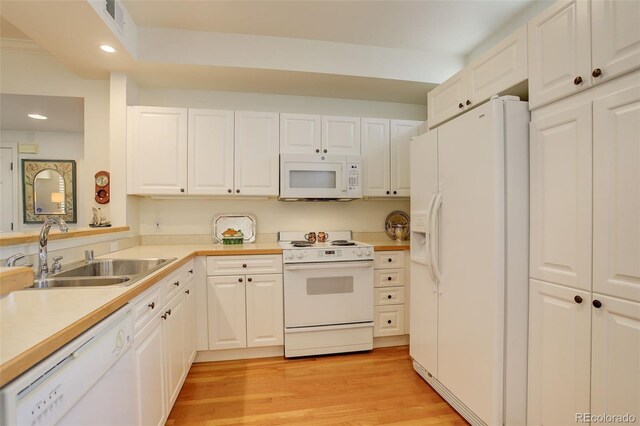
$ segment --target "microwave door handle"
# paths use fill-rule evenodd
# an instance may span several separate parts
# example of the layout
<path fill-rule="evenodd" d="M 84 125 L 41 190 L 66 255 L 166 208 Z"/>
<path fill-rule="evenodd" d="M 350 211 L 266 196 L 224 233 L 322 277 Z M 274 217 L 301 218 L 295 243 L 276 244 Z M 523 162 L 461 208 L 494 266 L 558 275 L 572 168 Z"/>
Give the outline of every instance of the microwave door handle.
<path fill-rule="evenodd" d="M 364 262 L 342 263 L 337 263 L 333 262 L 327 263 L 301 264 L 295 265 L 286 265 L 285 268 L 287 270 L 306 270 L 329 269 L 360 269 L 369 268 L 373 266 L 373 261 L 362 261 Z"/>

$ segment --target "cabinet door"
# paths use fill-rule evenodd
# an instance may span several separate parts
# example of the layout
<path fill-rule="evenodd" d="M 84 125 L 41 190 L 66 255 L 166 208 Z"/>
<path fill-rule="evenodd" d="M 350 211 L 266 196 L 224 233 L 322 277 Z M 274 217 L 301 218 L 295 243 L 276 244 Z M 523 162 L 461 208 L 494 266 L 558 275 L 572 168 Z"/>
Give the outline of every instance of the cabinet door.
<path fill-rule="evenodd" d="M 128 109 L 128 133 L 127 137 L 129 194 L 179 194 L 185 192 L 187 187 L 187 110 L 182 108 L 172 108 L 135 106 Z"/>
<path fill-rule="evenodd" d="M 390 125 L 390 142 L 391 164 L 391 195 L 401 197 L 410 197 L 410 143 L 412 138 L 418 136 L 419 131 L 420 121 L 397 120 L 391 120 Z"/>
<path fill-rule="evenodd" d="M 228 276 L 208 277 L 207 284 L 209 341 L 209 350 L 241 348 L 246 347 L 246 325 L 245 302 L 245 287 L 243 274 L 235 276 Z"/>
<path fill-rule="evenodd" d="M 526 80 L 528 76 L 527 61 L 527 29 L 525 25 L 467 66 L 468 97 L 472 105 L 476 105 L 488 99 L 494 95 L 501 94 L 506 90 Z"/>
<path fill-rule="evenodd" d="M 590 2 L 579 0 L 566 1 L 560 0 L 528 22 L 529 64 L 529 101 L 531 109 L 583 90 L 591 85 L 590 25 L 589 10 Z"/>
<path fill-rule="evenodd" d="M 196 289 L 195 280 L 193 280 L 184 288 L 185 300 L 185 338 L 186 342 L 185 347 L 185 360 L 187 371 L 193 361 L 196 353 L 197 341 L 196 303 L 197 297 L 195 293 Z"/>
<path fill-rule="evenodd" d="M 286 114 L 280 114 L 280 153 L 319 153 L 321 146 L 321 116 L 317 115 L 297 114 Z"/>
<path fill-rule="evenodd" d="M 587 102 L 553 114 L 534 119 L 530 126 L 530 189 L 531 205 L 530 242 L 531 246 L 530 261 L 530 277 L 586 290 L 591 290 L 591 219 L 592 161 L 591 104 Z"/>
<path fill-rule="evenodd" d="M 592 26 L 592 69 L 599 68 L 602 72 L 598 78 L 595 73 L 593 79 L 594 84 L 602 83 L 640 67 L 640 2 L 631 0 L 626 1 L 612 0 L 599 0 L 591 2 Z"/>
<path fill-rule="evenodd" d="M 363 195 L 375 197 L 378 196 L 386 196 L 390 194 L 390 168 L 391 164 L 390 155 L 390 135 L 389 120 L 369 118 L 363 118 L 361 126 L 362 144 L 362 154 L 364 177 L 364 184 Z"/>
<path fill-rule="evenodd" d="M 162 331 L 162 321 L 159 315 L 156 315 L 142 330 L 135 335 L 134 342 L 135 376 L 134 385 L 136 389 L 137 425 L 163 425 L 167 410 L 165 391 L 164 339 Z"/>
<path fill-rule="evenodd" d="M 283 345 L 283 283 L 281 274 L 271 274 L 269 275 L 248 275 L 246 286 L 246 309 L 247 347 L 253 347 Z"/>
<path fill-rule="evenodd" d="M 360 155 L 361 151 L 360 118 L 356 117 L 330 116 L 322 116 L 322 152 L 334 155 Z"/>
<path fill-rule="evenodd" d="M 593 250 L 593 291 L 632 300 L 640 301 L 640 113 L 640 79 L 636 79 L 635 85 L 625 90 L 610 94 L 594 101 L 593 108 L 593 132 L 594 165 L 593 176 L 593 219 L 594 223 L 593 232 L 594 243 Z"/>
<path fill-rule="evenodd" d="M 467 68 L 465 68 L 428 93 L 428 124 L 430 129 L 446 120 L 464 111 L 466 107 L 467 93 L 467 78 L 466 76 Z"/>
<path fill-rule="evenodd" d="M 594 300 L 601 301 L 601 308 L 592 308 L 592 362 L 591 385 L 591 413 L 598 415 L 606 413 L 633 416 L 640 419 L 640 304 L 600 295 L 593 293 Z M 618 420 L 618 424 L 625 423 Z"/>
<path fill-rule="evenodd" d="M 243 112 L 236 111 L 235 116 L 235 194 L 252 196 L 277 196 L 279 192 L 279 113 Z"/>
<path fill-rule="evenodd" d="M 190 109 L 188 115 L 188 156 L 189 160 L 188 175 L 188 194 L 202 194 L 213 195 L 230 194 L 233 188 L 234 158 L 234 111 Z"/>
<path fill-rule="evenodd" d="M 527 425 L 564 425 L 575 424 L 577 413 L 588 413 L 590 406 L 590 369 L 591 293 L 551 284 L 530 280 L 528 382 L 528 402 Z"/>
<path fill-rule="evenodd" d="M 179 393 L 183 380 L 187 373 L 185 360 L 186 356 L 185 346 L 186 342 L 185 335 L 185 310 L 184 295 L 180 293 L 165 306 L 165 313 L 166 317 L 163 321 L 164 347 L 166 379 L 166 387 L 167 407 L 172 407 Z"/>

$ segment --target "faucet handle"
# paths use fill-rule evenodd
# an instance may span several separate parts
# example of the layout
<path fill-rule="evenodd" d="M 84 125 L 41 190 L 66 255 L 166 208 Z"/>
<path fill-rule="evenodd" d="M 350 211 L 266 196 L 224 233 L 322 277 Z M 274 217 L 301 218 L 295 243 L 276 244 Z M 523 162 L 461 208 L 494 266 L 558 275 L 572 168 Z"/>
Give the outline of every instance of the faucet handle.
<path fill-rule="evenodd" d="M 56 256 L 58 257 L 54 257 L 53 260 L 54 261 L 51 267 L 52 268 L 52 272 L 55 273 L 60 272 L 62 269 L 62 265 L 60 262 L 63 258 L 63 256 Z"/>
<path fill-rule="evenodd" d="M 16 262 L 21 259 L 25 257 L 26 256 L 22 253 L 17 253 L 17 254 L 10 256 L 6 261 L 6 265 L 9 267 L 14 267 Z"/>

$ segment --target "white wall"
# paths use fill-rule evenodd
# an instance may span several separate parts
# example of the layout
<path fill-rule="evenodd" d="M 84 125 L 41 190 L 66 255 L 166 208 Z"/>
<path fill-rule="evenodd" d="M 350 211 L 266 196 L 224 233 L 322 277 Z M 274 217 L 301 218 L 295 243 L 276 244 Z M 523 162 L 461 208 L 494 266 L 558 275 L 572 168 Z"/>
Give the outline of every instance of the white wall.
<path fill-rule="evenodd" d="M 41 52 L 31 53 L 19 52 L 3 49 L 0 64 L 0 93 L 83 97 L 85 126 L 84 139 L 84 163 L 82 173 L 77 173 L 78 185 L 77 197 L 78 217 L 77 227 L 85 227 L 89 224 L 92 206 L 100 207 L 110 215 L 109 205 L 101 206 L 94 202 L 93 178 L 96 171 L 109 170 L 109 81 L 87 80 L 80 78 L 68 70 L 53 56 Z"/>
<path fill-rule="evenodd" d="M 18 189 L 19 197 L 17 222 L 22 225 L 20 231 L 26 232 L 40 229 L 41 225 L 27 224 L 21 224 L 22 220 L 23 216 L 22 195 L 22 177 L 20 172 L 22 159 L 76 160 L 76 194 L 87 193 L 87 186 L 91 186 L 90 190 L 93 191 L 92 181 L 88 183 L 85 179 L 81 180 L 77 177 L 86 175 L 86 168 L 84 158 L 84 137 L 83 133 L 71 132 L 45 132 L 23 131 L 11 131 L 5 130 L 0 132 L 0 140 L 3 142 L 15 142 L 21 144 L 34 144 L 38 145 L 38 154 L 18 154 Z M 80 212 L 78 212 L 78 225 L 84 222 L 79 222 Z"/>
<path fill-rule="evenodd" d="M 184 235 L 211 234 L 212 220 L 216 214 L 227 213 L 254 213 L 257 219 L 257 234 L 271 234 L 279 231 L 314 230 L 352 230 L 356 232 L 384 232 L 384 222 L 387 215 L 396 209 L 409 213 L 409 200 L 386 201 L 356 200 L 348 202 L 285 202 L 274 200 L 240 200 L 156 199 L 142 198 L 140 202 L 140 235 Z M 155 227 L 155 222 L 159 223 L 159 231 Z"/>

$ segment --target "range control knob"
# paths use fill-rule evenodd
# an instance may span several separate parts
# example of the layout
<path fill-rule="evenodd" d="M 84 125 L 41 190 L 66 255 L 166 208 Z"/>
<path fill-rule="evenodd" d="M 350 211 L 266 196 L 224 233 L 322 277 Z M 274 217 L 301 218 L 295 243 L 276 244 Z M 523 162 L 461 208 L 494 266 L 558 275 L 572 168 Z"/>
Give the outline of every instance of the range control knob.
<path fill-rule="evenodd" d="M 363 253 L 361 249 L 357 249 L 355 254 L 359 257 L 362 256 Z"/>
<path fill-rule="evenodd" d="M 303 257 L 303 252 L 301 251 L 299 251 L 295 254 L 297 254 L 297 258 L 300 259 Z"/>
<path fill-rule="evenodd" d="M 371 256 L 372 254 L 372 252 L 370 248 L 367 248 L 365 251 L 365 255 L 367 256 Z"/>

